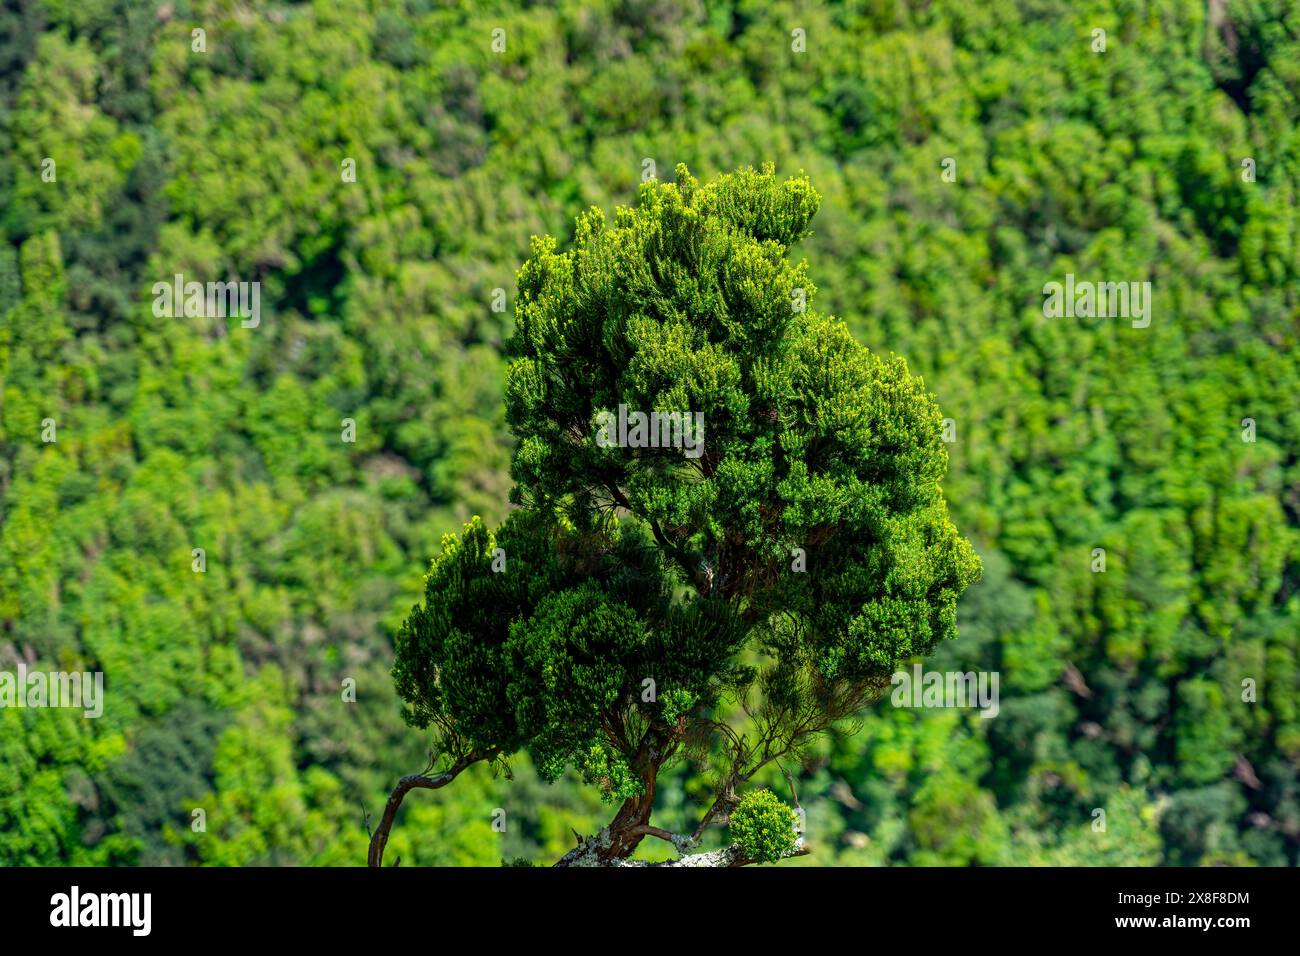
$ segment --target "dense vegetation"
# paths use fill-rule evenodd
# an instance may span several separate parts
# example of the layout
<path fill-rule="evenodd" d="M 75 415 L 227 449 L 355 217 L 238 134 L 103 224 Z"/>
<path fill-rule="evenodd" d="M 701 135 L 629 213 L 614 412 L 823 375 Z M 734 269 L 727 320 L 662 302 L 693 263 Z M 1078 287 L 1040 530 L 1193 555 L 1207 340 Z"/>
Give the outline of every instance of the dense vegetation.
<path fill-rule="evenodd" d="M 665 182 L 680 161 L 700 177 L 771 160 L 783 177 L 804 171 L 823 199 L 811 235 L 800 244 L 820 311 L 840 317 L 873 354 L 902 356 L 953 422 L 944 490 L 955 523 L 978 547 L 985 575 L 958 604 L 959 633 L 926 666 L 1000 671 L 1001 712 L 873 707 L 854 736 L 829 737 L 790 770 L 817 852 L 796 863 L 1293 863 L 1300 854 L 1300 13 L 1289 0 L 793 2 L 602 2 L 437 4 L 431 0 L 274 3 L 0 0 L 0 671 L 15 663 L 105 671 L 108 700 L 99 721 L 65 710 L 0 710 L 0 863 L 361 863 L 367 829 L 397 775 L 425 767 L 428 740 L 404 726 L 391 675 L 395 641 L 445 533 L 504 520 L 510 486 L 503 347 L 515 328 L 516 275 L 535 235 L 572 236 L 579 213 L 629 204 L 650 167 Z M 522 755 L 508 783 L 480 764 L 447 788 L 407 799 L 388 850 L 408 864 L 552 860 L 609 818 L 597 795 L 566 781 L 546 785 Z M 261 281 L 262 321 L 155 318 L 150 287 L 174 276 Z M 1153 283 L 1152 323 L 1043 317 L 1041 290 L 1066 276 Z M 687 763 L 656 794 L 656 822 L 680 830 L 708 782 Z M 790 792 L 777 767 L 754 782 Z"/>

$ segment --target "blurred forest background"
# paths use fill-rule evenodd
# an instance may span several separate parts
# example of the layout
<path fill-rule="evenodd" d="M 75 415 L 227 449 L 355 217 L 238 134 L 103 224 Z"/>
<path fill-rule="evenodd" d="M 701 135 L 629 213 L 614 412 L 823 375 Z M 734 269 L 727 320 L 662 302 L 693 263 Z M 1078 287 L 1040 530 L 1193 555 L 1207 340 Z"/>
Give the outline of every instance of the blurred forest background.
<path fill-rule="evenodd" d="M 794 773 L 815 853 L 788 865 L 1045 864 L 1295 864 L 1300 854 L 1300 9 L 1294 0 L 861 0 L 854 2 L 563 0 L 559 3 L 191 0 L 0 0 L 0 663 L 105 671 L 104 718 L 63 710 L 0 710 L 0 864 L 363 864 L 367 829 L 398 776 L 424 768 L 429 741 L 402 724 L 390 677 L 392 633 L 416 599 L 441 536 L 474 514 L 500 521 L 509 487 L 500 354 L 530 234 L 552 233 L 567 245 L 576 213 L 631 202 L 649 158 L 663 179 L 682 161 L 699 177 L 772 159 L 782 175 L 806 170 L 825 202 L 805 244 L 820 308 L 843 317 L 871 349 L 904 355 L 957 425 L 946 489 L 958 527 L 978 544 L 987 572 L 961 603 L 961 636 L 926 667 L 1000 671 L 1001 713 L 875 707 L 852 735 L 826 739 Z M 387 853 L 405 865 L 549 862 L 612 815 L 591 790 L 543 785 L 522 755 L 509 782 L 479 765 L 446 789 L 408 798 Z M 174 275 L 262 282 L 262 322 L 153 317 L 149 287 Z M 1151 327 L 1116 319 L 1044 319 L 1041 287 L 1065 276 L 1154 283 Z M 685 766 L 662 784 L 655 823 L 676 829 L 708 785 Z M 191 549 L 206 549 L 207 573 L 191 571 Z M 342 419 L 356 420 L 356 444 L 340 441 Z M 41 442 L 43 419 L 57 421 L 57 443 Z M 1095 547 L 1107 549 L 1106 573 L 1091 572 Z"/>

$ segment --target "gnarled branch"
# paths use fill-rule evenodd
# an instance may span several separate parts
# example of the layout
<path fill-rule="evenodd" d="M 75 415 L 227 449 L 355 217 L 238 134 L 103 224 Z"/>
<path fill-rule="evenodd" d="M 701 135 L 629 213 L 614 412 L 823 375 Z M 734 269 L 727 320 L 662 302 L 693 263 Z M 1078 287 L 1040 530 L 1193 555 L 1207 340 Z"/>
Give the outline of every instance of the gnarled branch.
<path fill-rule="evenodd" d="M 447 785 L 472 764 L 494 758 L 500 751 L 472 751 L 459 759 L 448 769 L 440 773 L 431 775 L 424 773 L 408 775 L 402 778 L 389 797 L 382 817 L 370 840 L 367 866 L 376 868 L 382 866 L 383 855 L 396 814 L 407 792 L 413 789 L 439 789 Z"/>

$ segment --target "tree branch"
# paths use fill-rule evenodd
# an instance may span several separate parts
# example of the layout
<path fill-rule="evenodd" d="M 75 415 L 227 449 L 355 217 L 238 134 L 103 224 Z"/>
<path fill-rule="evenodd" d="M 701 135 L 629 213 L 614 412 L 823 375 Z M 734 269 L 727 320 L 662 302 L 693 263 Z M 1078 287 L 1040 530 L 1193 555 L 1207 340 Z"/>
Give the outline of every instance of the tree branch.
<path fill-rule="evenodd" d="M 738 867 L 752 865 L 763 862 L 747 857 L 738 845 L 734 844 L 717 850 L 680 855 L 677 859 L 655 862 L 636 860 L 617 859 L 603 863 L 588 862 L 578 865 L 643 868 L 701 868 Z M 812 850 L 801 838 L 793 847 L 782 854 L 781 860 L 808 855 Z"/>
<path fill-rule="evenodd" d="M 553 865 L 557 867 L 623 867 L 646 868 L 685 867 L 739 867 L 763 862 L 749 857 L 735 844 L 716 850 L 699 853 L 685 852 L 698 843 L 696 839 L 675 834 L 657 827 L 646 825 L 637 825 L 622 832 L 658 837 L 673 844 L 680 855 L 676 859 L 657 862 L 630 859 L 605 853 L 611 843 L 610 830 L 606 827 L 593 836 L 580 840 L 580 844 Z M 812 850 L 802 837 L 798 837 L 793 847 L 781 854 L 781 859 L 808 855 Z"/>
<path fill-rule="evenodd" d="M 673 833 L 662 828 L 646 824 L 629 828 L 627 832 L 655 837 L 673 845 L 680 855 L 697 846 L 698 840 L 692 837 Z"/>
<path fill-rule="evenodd" d="M 760 862 L 747 857 L 739 846 L 733 844 L 718 850 L 685 855 L 675 860 L 643 865 L 658 867 L 738 867 L 750 865 Z M 808 855 L 812 849 L 800 839 L 793 847 L 782 854 L 781 858 L 785 859 Z M 637 861 L 625 861 L 623 865 L 637 865 Z"/>
<path fill-rule="evenodd" d="M 647 523 L 656 542 L 675 562 L 702 595 L 707 594 L 711 587 L 711 579 L 698 568 L 693 566 L 690 560 L 666 535 L 656 519 L 648 519 Z M 615 503 L 637 517 L 642 517 L 632 507 L 629 501 L 616 483 L 605 482 L 604 487 L 610 494 Z"/>
<path fill-rule="evenodd" d="M 662 828 L 646 824 L 628 828 L 628 832 L 655 837 L 662 840 L 672 843 L 678 840 L 688 839 L 672 833 Z"/>
<path fill-rule="evenodd" d="M 434 775 L 424 773 L 409 775 L 401 778 L 389 797 L 382 817 L 370 840 L 368 855 L 368 866 L 374 868 L 382 867 L 383 855 L 396 814 L 407 792 L 413 789 L 440 789 L 448 784 L 465 769 L 477 762 L 494 758 L 500 751 L 473 751 L 458 760 L 447 770 Z"/>

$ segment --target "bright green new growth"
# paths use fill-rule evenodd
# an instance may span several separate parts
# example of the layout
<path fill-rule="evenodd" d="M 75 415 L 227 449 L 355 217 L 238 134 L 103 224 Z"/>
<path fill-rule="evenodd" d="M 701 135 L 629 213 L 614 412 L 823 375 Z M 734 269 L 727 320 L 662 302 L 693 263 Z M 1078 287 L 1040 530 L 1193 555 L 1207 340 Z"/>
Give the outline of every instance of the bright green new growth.
<path fill-rule="evenodd" d="M 797 836 L 795 829 L 796 819 L 794 812 L 766 788 L 748 792 L 731 815 L 729 823 L 732 839 L 748 859 L 758 862 L 776 862 L 795 847 Z"/>
<path fill-rule="evenodd" d="M 561 253 L 552 237 L 534 239 L 532 256 L 521 268 L 505 408 L 517 442 L 512 463 L 514 514 L 492 535 L 476 518 L 459 538 L 449 536 L 427 579 L 425 603 L 415 608 L 398 636 L 395 680 L 413 726 L 440 728 L 447 748 L 464 754 L 529 750 L 547 778 L 573 767 L 624 805 L 613 825 L 617 856 L 632 852 L 639 834 L 619 843 L 618 830 L 647 821 L 658 770 L 685 753 L 716 767 L 722 804 L 734 803 L 734 785 L 875 698 L 901 663 L 956 635 L 956 598 L 979 576 L 978 558 L 950 521 L 939 484 L 947 465 L 938 407 L 900 358 L 880 359 L 854 340 L 841 322 L 815 312 L 805 263 L 791 264 L 787 249 L 808 233 L 820 199 L 805 177 L 779 181 L 770 168 L 741 170 L 702 186 L 681 166 L 675 183 L 642 185 L 635 209 L 619 208 L 611 226 L 597 209 L 578 219 L 574 249 Z M 680 447 L 622 447 L 597 440 L 603 416 L 621 407 L 634 411 L 703 415 L 703 451 L 693 458 Z M 727 723 L 743 711 L 749 724 L 736 732 Z"/>

